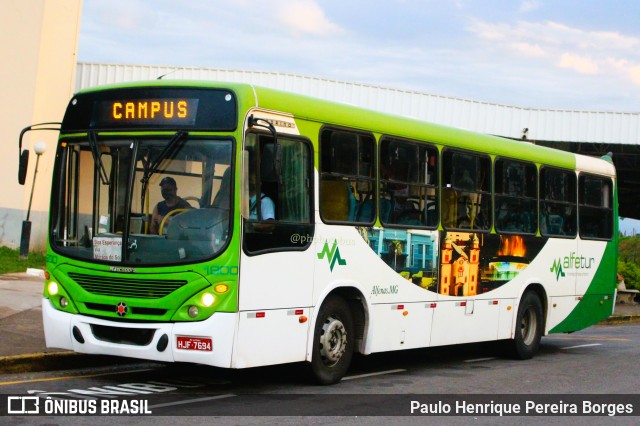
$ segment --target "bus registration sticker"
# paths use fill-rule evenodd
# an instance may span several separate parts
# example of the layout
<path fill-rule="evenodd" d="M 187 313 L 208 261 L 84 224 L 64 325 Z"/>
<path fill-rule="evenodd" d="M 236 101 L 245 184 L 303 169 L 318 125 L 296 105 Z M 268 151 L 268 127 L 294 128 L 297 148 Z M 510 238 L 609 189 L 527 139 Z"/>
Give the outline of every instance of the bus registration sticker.
<path fill-rule="evenodd" d="M 212 351 L 212 338 L 199 337 L 177 336 L 177 349 L 187 350 L 208 351 Z"/>

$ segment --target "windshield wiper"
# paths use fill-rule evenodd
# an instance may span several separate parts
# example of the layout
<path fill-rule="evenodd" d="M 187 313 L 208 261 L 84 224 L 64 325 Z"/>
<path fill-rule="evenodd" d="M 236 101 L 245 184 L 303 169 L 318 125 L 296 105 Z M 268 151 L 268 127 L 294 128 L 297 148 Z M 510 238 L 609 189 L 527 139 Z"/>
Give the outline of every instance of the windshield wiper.
<path fill-rule="evenodd" d="M 109 179 L 98 149 L 98 145 L 96 133 L 93 131 L 88 131 L 88 137 L 89 143 L 95 164 L 98 166 L 101 183 L 104 185 L 110 185 Z"/>
<path fill-rule="evenodd" d="M 161 162 L 170 157 L 178 147 L 188 134 L 188 132 L 182 131 L 178 131 L 168 143 L 165 147 L 155 159 L 147 168 L 145 164 L 144 176 L 141 181 L 143 185 L 147 183 L 150 178 L 156 171 Z"/>
<path fill-rule="evenodd" d="M 142 208 L 144 208 L 144 200 L 149 179 L 156 171 L 161 162 L 170 157 L 176 150 L 184 139 L 188 136 L 188 132 L 184 131 L 177 131 L 173 137 L 152 163 L 143 159 L 143 165 L 144 169 L 143 176 L 141 180 L 142 187 L 141 198 Z M 151 157 L 150 153 L 148 157 Z"/>

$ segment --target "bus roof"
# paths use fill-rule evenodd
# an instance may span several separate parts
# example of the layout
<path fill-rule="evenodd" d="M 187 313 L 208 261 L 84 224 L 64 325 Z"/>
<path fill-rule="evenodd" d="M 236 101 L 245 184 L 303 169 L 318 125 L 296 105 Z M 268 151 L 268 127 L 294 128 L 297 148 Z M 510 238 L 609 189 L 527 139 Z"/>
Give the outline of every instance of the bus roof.
<path fill-rule="evenodd" d="M 610 162 L 537 145 L 531 143 L 434 124 L 413 118 L 385 113 L 350 105 L 244 83 L 178 80 L 152 80 L 89 88 L 78 93 L 85 93 L 122 88 L 149 87 L 224 88 L 236 92 L 241 110 L 255 107 L 289 113 L 294 117 L 338 127 L 342 127 L 385 135 L 430 142 L 455 148 L 478 151 L 492 155 L 526 160 L 563 168 L 576 169 L 577 163 L 595 172 L 615 175 L 615 169 Z"/>

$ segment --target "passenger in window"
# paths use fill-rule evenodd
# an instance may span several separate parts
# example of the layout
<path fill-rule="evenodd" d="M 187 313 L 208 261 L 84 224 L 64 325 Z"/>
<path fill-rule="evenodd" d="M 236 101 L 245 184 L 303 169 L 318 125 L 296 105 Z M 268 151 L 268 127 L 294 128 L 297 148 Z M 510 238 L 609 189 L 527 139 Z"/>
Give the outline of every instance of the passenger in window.
<path fill-rule="evenodd" d="M 461 189 L 469 191 L 474 191 L 475 189 L 475 185 L 473 179 L 472 179 L 469 171 L 468 170 L 464 170 L 461 178 L 458 183 L 458 188 Z"/>
<path fill-rule="evenodd" d="M 250 213 L 249 218 L 254 220 L 258 220 L 257 207 L 258 202 L 257 197 L 257 179 L 255 173 L 250 173 L 249 186 L 250 197 L 249 204 Z M 264 221 L 269 220 L 275 220 L 275 205 L 272 199 L 262 192 L 260 192 L 260 208 L 261 216 L 260 220 Z"/>
<path fill-rule="evenodd" d="M 408 201 L 409 193 L 409 186 L 405 183 L 406 177 L 403 177 L 403 173 L 399 168 L 401 167 L 399 163 L 389 165 L 383 164 L 381 167 L 381 178 L 388 181 L 386 184 L 386 191 L 390 197 L 391 208 L 389 221 L 392 223 L 405 224 L 410 224 L 410 215 L 417 210 L 412 202 Z M 408 165 L 404 164 L 405 174 Z"/>
<path fill-rule="evenodd" d="M 177 185 L 175 179 L 167 176 L 161 180 L 159 185 L 161 188 L 161 194 L 164 200 L 159 202 L 154 208 L 152 215 L 150 227 L 150 233 L 158 235 L 160 226 L 165 216 L 171 212 L 178 209 L 192 209 L 191 205 L 186 201 L 177 195 Z"/>

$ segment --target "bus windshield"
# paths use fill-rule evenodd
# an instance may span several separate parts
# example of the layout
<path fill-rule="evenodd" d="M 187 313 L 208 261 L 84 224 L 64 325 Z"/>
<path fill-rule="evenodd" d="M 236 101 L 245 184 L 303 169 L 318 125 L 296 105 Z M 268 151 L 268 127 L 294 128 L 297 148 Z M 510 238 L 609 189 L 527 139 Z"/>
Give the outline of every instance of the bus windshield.
<path fill-rule="evenodd" d="M 62 141 L 57 156 L 54 185 L 55 198 L 52 205 L 51 240 L 53 249 L 70 257 L 112 264 L 137 265 L 158 265 L 200 261 L 213 258 L 225 247 L 231 230 L 232 186 L 232 174 L 233 142 L 229 139 L 214 139 L 192 138 L 183 133 L 161 138 L 104 138 L 89 134 L 87 138 Z"/>

